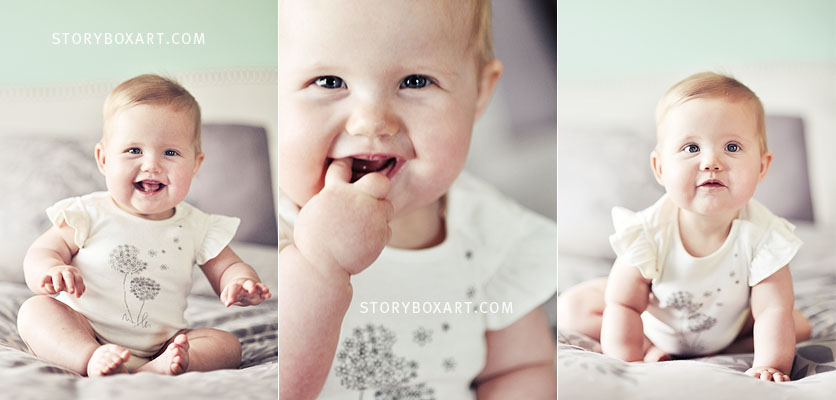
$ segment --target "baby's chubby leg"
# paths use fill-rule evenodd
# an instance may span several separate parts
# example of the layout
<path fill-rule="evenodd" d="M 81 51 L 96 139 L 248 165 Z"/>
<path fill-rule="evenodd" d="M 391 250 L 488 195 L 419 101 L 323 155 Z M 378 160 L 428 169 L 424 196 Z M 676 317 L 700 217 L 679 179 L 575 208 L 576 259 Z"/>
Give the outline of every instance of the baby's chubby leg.
<path fill-rule="evenodd" d="M 575 331 L 583 334 L 598 341 L 600 340 L 602 317 L 605 304 L 605 291 L 607 280 L 606 276 L 581 283 L 569 289 L 558 297 L 558 311 L 557 315 L 558 327 Z"/>
<path fill-rule="evenodd" d="M 812 331 L 812 328 L 809 319 L 797 309 L 793 309 L 793 317 L 796 335 L 796 343 L 806 340 L 810 339 Z"/>
<path fill-rule="evenodd" d="M 754 319 L 750 312 L 739 334 L 733 343 L 720 352 L 725 354 L 750 353 L 754 351 L 753 329 L 754 325 Z M 811 325 L 806 316 L 797 309 L 793 309 L 792 315 L 795 329 L 796 343 L 810 339 L 811 335 Z"/>
<path fill-rule="evenodd" d="M 180 332 L 166 344 L 162 353 L 135 371 L 138 372 L 145 371 L 170 375 L 176 375 L 192 371 L 209 371 L 223 369 L 237 368 L 241 361 L 241 346 L 239 340 L 231 333 L 215 329 L 201 328 L 203 329 L 188 330 Z"/>
<path fill-rule="evenodd" d="M 655 362 L 668 361 L 672 359 L 672 357 L 654 345 L 649 339 L 645 337 L 643 346 L 644 350 L 643 349 L 644 354 L 643 359 L 644 362 Z"/>
<path fill-rule="evenodd" d="M 607 278 L 603 277 L 587 281 L 572 287 L 558 297 L 558 327 L 575 331 L 594 339 L 600 342 L 601 327 L 605 302 L 605 294 L 607 282 Z M 671 356 L 656 347 L 646 336 L 643 343 L 643 362 L 654 362 L 670 360 Z"/>
<path fill-rule="evenodd" d="M 33 296 L 24 302 L 19 311 L 17 324 L 19 333 L 34 354 L 40 358 L 76 372 L 82 375 L 97 376 L 125 372 L 124 363 L 131 356 L 127 349 L 114 345 L 101 345 L 96 339 L 94 331 L 85 317 L 68 306 L 48 296 Z"/>

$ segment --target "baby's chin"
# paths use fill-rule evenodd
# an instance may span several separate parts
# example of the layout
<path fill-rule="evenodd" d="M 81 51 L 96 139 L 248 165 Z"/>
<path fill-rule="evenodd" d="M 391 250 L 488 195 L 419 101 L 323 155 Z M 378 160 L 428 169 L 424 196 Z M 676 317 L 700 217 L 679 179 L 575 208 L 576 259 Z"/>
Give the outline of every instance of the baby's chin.
<path fill-rule="evenodd" d="M 441 212 L 444 208 L 444 194 L 436 196 L 429 196 L 425 198 L 416 198 L 413 196 L 402 196 L 397 193 L 390 193 L 386 198 L 392 203 L 394 210 L 394 219 L 396 219 L 424 212 L 430 213 Z"/>

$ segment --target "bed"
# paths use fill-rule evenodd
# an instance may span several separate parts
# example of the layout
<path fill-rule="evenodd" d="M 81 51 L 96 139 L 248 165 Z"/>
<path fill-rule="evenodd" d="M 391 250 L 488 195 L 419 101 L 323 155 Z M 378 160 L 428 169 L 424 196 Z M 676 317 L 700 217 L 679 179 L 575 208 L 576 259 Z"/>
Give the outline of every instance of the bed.
<path fill-rule="evenodd" d="M 790 115 L 772 115 L 767 117 L 767 130 L 769 145 L 775 156 L 771 169 L 755 196 L 775 213 L 789 219 L 796 227 L 796 232 L 805 244 L 790 264 L 795 292 L 795 304 L 812 323 L 812 339 L 797 344 L 790 383 L 761 382 L 742 373 L 752 366 L 753 354 L 726 354 L 687 360 L 677 360 L 660 363 L 628 363 L 602 355 L 598 342 L 579 333 L 558 328 L 558 390 L 560 399 L 658 399 L 675 397 L 681 399 L 736 398 L 793 399 L 832 399 L 836 390 L 836 232 L 815 222 L 808 173 L 803 119 Z M 617 204 L 637 211 L 652 203 L 663 192 L 652 177 L 648 162 L 654 139 L 652 132 L 623 129 L 561 129 L 559 140 L 559 244 L 558 277 L 559 293 L 580 282 L 608 274 L 615 255 L 609 247 L 607 237 L 612 231 L 609 209 Z M 600 149 L 594 160 L 589 160 L 589 153 L 572 150 L 580 148 Z"/>
<path fill-rule="evenodd" d="M 226 124 L 204 124 L 203 129 L 203 151 L 208 155 L 194 182 L 187 201 L 208 212 L 238 216 L 242 222 L 231 248 L 245 261 L 252 265 L 274 294 L 273 298 L 255 307 L 224 308 L 197 267 L 186 313 L 190 327 L 211 327 L 233 332 L 242 344 L 242 363 L 238 369 L 186 374 L 174 377 L 144 373 L 97 378 L 86 378 L 62 368 L 40 360 L 28 352 L 16 330 L 16 316 L 21 303 L 33 294 L 24 283 L 21 266 L 24 253 L 33 239 L 49 227 L 43 210 L 53 202 L 66 197 L 104 189 L 104 180 L 96 168 L 93 156 L 94 138 L 74 139 L 63 136 L 5 134 L 0 139 L 0 183 L 6 188 L 0 199 L 0 242 L 3 246 L 0 258 L 0 382 L 4 382 L 1 397 L 19 399 L 61 398 L 66 399 L 118 398 L 125 399 L 172 398 L 230 398 L 242 396 L 252 399 L 275 399 L 278 392 L 278 378 L 277 236 L 273 189 L 266 131 L 258 126 Z"/>

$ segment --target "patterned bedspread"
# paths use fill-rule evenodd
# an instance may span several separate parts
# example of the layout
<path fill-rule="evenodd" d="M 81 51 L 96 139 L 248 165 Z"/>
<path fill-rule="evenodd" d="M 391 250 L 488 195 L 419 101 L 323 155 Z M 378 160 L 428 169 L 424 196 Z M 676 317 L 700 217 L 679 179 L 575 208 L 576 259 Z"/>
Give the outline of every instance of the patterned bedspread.
<path fill-rule="evenodd" d="M 33 294 L 25 285 L 18 283 L 0 282 L 0 380 L 3 384 L 0 397 L 10 399 L 184 399 L 189 398 L 226 399 L 239 398 L 275 400 L 278 392 L 278 343 L 277 302 L 276 297 L 254 307 L 224 307 L 217 298 L 194 294 L 190 296 L 186 316 L 191 327 L 213 327 L 234 333 L 242 343 L 242 364 L 239 369 L 188 373 L 175 377 L 144 373 L 96 378 L 87 378 L 40 360 L 29 353 L 17 332 L 16 317 L 20 304 Z"/>

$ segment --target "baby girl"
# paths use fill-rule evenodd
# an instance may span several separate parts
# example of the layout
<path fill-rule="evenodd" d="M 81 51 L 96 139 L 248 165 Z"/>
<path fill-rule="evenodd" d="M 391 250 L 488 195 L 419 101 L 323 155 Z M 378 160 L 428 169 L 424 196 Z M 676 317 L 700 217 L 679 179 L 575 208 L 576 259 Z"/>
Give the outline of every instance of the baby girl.
<path fill-rule="evenodd" d="M 503 68 L 492 52 L 489 0 L 451 1 L 368 0 L 347 2 L 306 0 L 280 2 L 279 170 L 280 174 L 280 397 L 286 399 L 428 398 L 443 399 L 546 399 L 555 397 L 554 344 L 541 304 L 555 292 L 555 222 L 520 207 L 487 184 L 463 172 L 475 122 L 487 105 Z M 426 311 L 407 306 L 393 313 L 365 307 L 375 304 L 437 304 L 441 309 Z M 504 313 L 478 309 L 487 304 L 509 304 L 514 309 Z"/>
<path fill-rule="evenodd" d="M 109 190 L 63 200 L 46 210 L 53 226 L 32 244 L 24 260 L 25 282 L 37 294 L 22 305 L 18 317 L 18 330 L 34 355 L 83 375 L 95 376 L 144 371 L 171 375 L 239 366 L 242 347 L 234 334 L 214 329 L 187 329 L 184 312 L 191 283 L 193 264 L 199 264 L 224 305 L 257 305 L 272 295 L 251 267 L 245 263 L 227 246 L 237 230 L 239 219 L 207 214 L 183 202 L 204 157 L 200 144 L 200 110 L 197 102 L 179 83 L 154 75 L 142 75 L 120 84 L 104 102 L 103 139 L 95 146 L 95 158 Z"/>
<path fill-rule="evenodd" d="M 676 356 L 693 356 L 717 353 L 734 344 L 739 350 L 754 339 L 754 364 L 746 373 L 762 380 L 788 381 L 794 357 L 795 343 L 810 337 L 810 323 L 793 305 L 793 288 L 788 264 L 802 244 L 793 233 L 794 225 L 774 215 L 752 197 L 771 164 L 772 153 L 767 149 L 763 105 L 751 90 L 733 78 L 713 73 L 698 73 L 674 85 L 661 99 L 656 112 L 657 144 L 650 157 L 655 178 L 667 191 L 655 204 L 639 213 L 616 207 L 612 212 L 616 232 L 609 241 L 618 256 L 608 278 L 583 283 L 562 294 L 559 301 L 559 325 L 600 340 L 603 353 L 627 361 L 661 361 Z"/>

